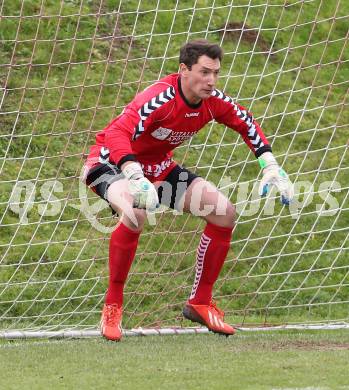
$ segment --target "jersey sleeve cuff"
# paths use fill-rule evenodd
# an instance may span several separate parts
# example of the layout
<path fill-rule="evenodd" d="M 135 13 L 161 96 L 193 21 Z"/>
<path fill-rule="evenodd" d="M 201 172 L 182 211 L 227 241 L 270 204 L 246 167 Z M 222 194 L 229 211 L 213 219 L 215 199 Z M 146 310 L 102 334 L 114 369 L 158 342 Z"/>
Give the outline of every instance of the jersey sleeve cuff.
<path fill-rule="evenodd" d="M 121 167 L 124 163 L 128 161 L 132 161 L 137 162 L 136 156 L 133 154 L 129 154 L 124 156 L 118 161 L 117 166 L 120 170 L 121 168 Z"/>
<path fill-rule="evenodd" d="M 270 145 L 265 145 L 263 146 L 257 150 L 255 152 L 255 156 L 256 158 L 260 157 L 263 153 L 268 152 L 272 152 L 272 149 Z"/>

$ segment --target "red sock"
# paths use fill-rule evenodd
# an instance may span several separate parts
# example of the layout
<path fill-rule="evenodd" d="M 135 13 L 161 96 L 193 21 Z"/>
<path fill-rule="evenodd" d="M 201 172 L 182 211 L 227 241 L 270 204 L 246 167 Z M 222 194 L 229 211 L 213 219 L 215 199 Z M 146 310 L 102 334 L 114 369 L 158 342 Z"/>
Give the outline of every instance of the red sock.
<path fill-rule="evenodd" d="M 212 296 L 212 289 L 214 284 L 218 277 L 228 252 L 232 233 L 232 228 L 222 227 L 209 223 L 208 223 L 201 237 L 201 240 L 197 252 L 196 273 L 195 280 L 190 297 L 189 303 L 196 304 L 207 305 L 211 302 Z"/>
<path fill-rule="evenodd" d="M 116 303 L 121 307 L 123 303 L 123 295 L 124 285 L 126 280 L 137 249 L 138 241 L 140 233 L 132 230 L 127 227 L 121 222 L 119 225 L 111 235 L 109 247 L 109 286 L 106 295 L 105 302 L 108 304 L 112 304 Z"/>

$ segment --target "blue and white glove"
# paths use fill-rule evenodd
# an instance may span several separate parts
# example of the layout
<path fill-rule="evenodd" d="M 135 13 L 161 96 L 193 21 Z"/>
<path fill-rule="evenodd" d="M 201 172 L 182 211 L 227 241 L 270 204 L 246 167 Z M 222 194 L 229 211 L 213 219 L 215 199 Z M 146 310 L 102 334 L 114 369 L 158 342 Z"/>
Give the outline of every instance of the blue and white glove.
<path fill-rule="evenodd" d="M 121 169 L 123 173 L 128 180 L 129 188 L 130 192 L 133 197 L 133 207 L 141 209 L 145 209 L 153 213 L 159 206 L 159 201 L 157 192 L 153 184 L 146 178 L 145 178 L 141 167 L 139 163 L 135 162 L 131 162 Z"/>
<path fill-rule="evenodd" d="M 282 204 L 289 205 L 293 198 L 294 192 L 293 185 L 289 179 L 286 173 L 278 164 L 275 158 L 271 152 L 264 152 L 258 159 L 260 165 L 263 170 L 263 176 L 259 188 L 259 196 L 266 196 L 272 185 L 274 185 L 280 193 Z"/>

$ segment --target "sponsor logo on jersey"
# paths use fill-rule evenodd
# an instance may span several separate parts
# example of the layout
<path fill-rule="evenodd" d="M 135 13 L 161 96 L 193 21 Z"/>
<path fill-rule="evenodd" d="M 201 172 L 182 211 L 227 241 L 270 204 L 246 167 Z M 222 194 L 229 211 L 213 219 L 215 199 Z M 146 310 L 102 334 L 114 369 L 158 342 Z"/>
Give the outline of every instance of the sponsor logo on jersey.
<path fill-rule="evenodd" d="M 198 117 L 200 113 L 201 112 L 195 112 L 191 113 L 186 113 L 185 116 L 187 118 L 194 117 Z"/>
<path fill-rule="evenodd" d="M 143 172 L 144 172 L 146 176 L 151 176 L 156 177 L 160 176 L 162 172 L 163 172 L 170 166 L 172 162 L 172 158 L 169 158 L 157 164 L 141 164 Z"/>
<path fill-rule="evenodd" d="M 159 140 L 164 140 L 171 134 L 172 130 L 167 128 L 164 128 L 160 127 L 151 133 L 151 135 L 155 138 Z"/>
<path fill-rule="evenodd" d="M 154 137 L 159 140 L 167 140 L 170 144 L 175 145 L 176 145 L 180 144 L 188 139 L 190 139 L 195 133 L 196 135 L 196 131 L 192 132 L 193 131 L 174 131 L 170 129 L 164 128 L 159 128 L 155 130 L 150 134 Z"/>
<path fill-rule="evenodd" d="M 188 139 L 190 139 L 197 132 L 175 132 L 173 131 L 168 139 L 168 142 L 173 145 L 175 145 L 180 144 Z"/>
<path fill-rule="evenodd" d="M 153 137 L 161 141 L 167 140 L 171 145 L 178 145 L 190 138 L 195 134 L 196 134 L 196 131 L 176 131 L 169 129 L 164 128 L 166 127 L 159 127 L 158 129 L 154 130 L 151 134 Z"/>

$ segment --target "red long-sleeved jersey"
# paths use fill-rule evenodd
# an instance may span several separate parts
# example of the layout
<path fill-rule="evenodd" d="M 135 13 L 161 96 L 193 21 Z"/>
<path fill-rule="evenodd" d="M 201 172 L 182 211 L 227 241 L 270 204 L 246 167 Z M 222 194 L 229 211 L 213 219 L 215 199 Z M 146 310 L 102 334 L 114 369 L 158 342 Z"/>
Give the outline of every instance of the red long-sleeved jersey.
<path fill-rule="evenodd" d="M 126 161 L 139 161 L 142 165 L 144 173 L 151 181 L 161 180 L 176 165 L 172 158 L 172 150 L 185 141 L 193 136 L 209 122 L 214 119 L 218 122 L 222 123 L 240 133 L 248 146 L 258 157 L 266 151 L 271 151 L 271 147 L 258 124 L 247 110 L 233 101 L 230 97 L 216 89 L 212 93 L 211 97 L 202 100 L 199 104 L 193 105 L 187 102 L 181 89 L 179 74 L 171 74 L 148 87 L 131 101 L 120 115 L 109 123 L 105 129 L 96 135 L 96 143 L 91 148 L 87 164 L 92 167 L 96 162 L 113 164 L 119 167 Z"/>

